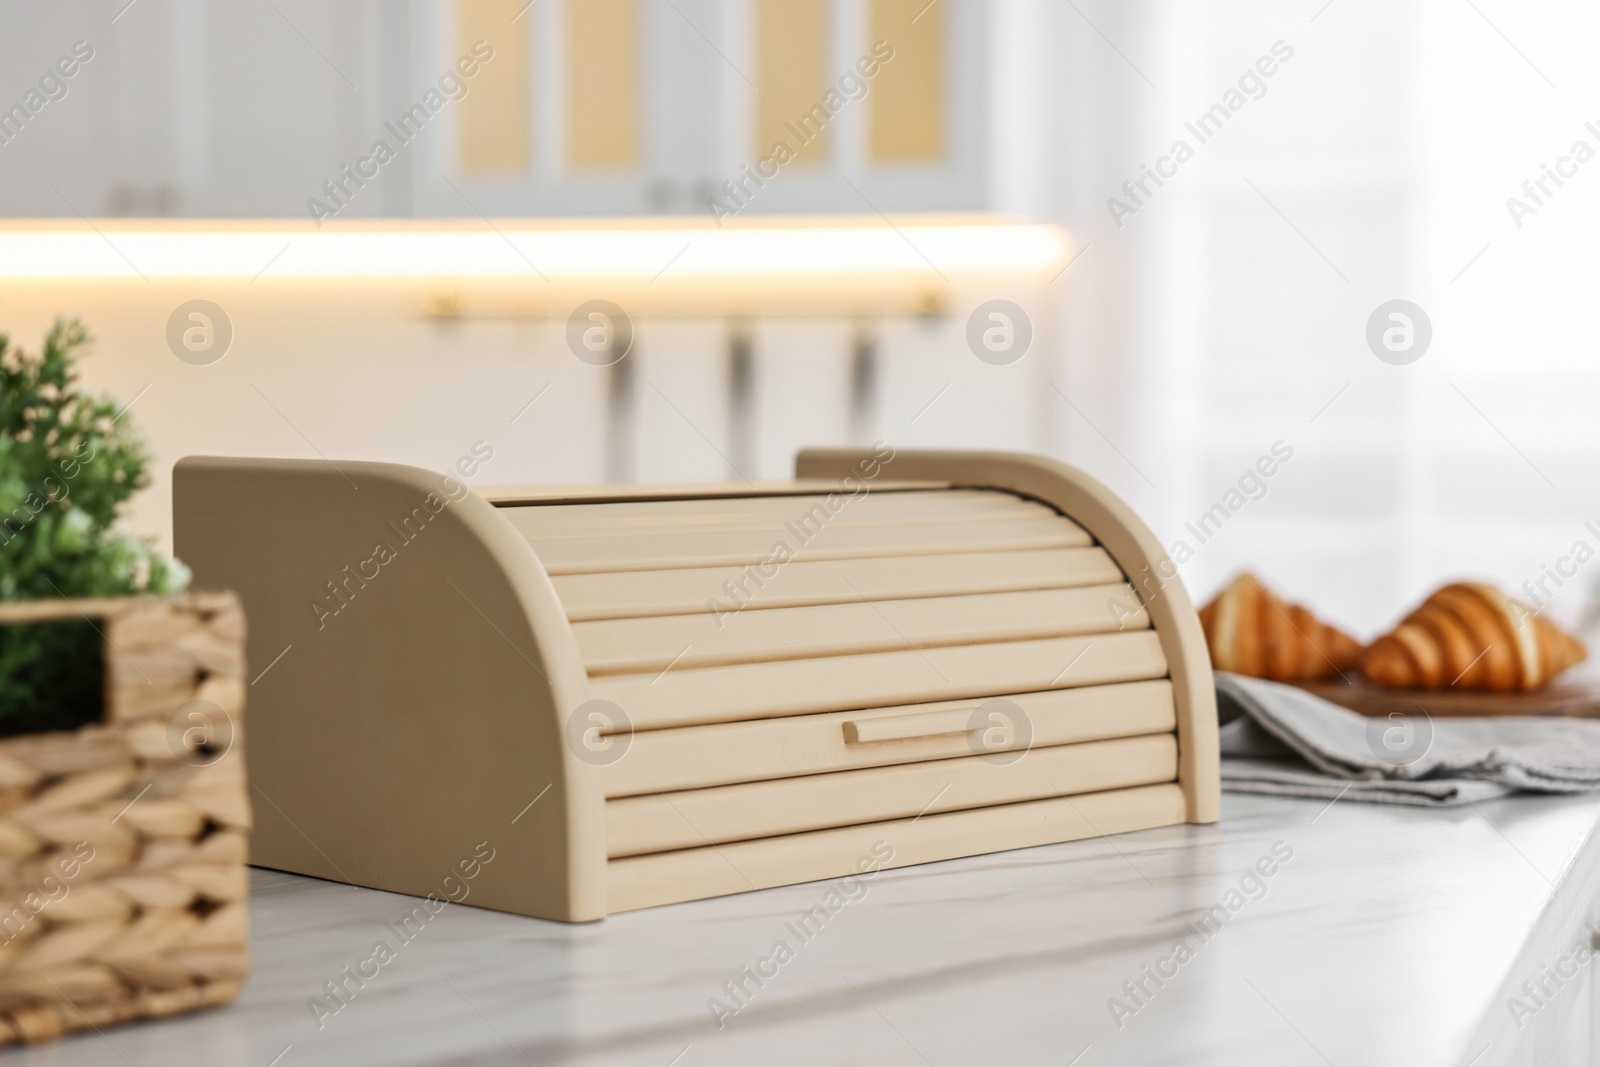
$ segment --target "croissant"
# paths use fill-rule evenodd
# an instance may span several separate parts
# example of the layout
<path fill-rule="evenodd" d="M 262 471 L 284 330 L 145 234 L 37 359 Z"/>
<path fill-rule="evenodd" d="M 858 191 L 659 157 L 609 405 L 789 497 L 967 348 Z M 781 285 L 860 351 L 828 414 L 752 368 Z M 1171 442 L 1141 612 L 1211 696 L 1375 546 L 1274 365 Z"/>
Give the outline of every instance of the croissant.
<path fill-rule="evenodd" d="M 1437 590 L 1393 631 L 1375 641 L 1367 651 L 1362 668 L 1368 680 L 1397 688 L 1455 688 L 1497 691 L 1536 690 L 1560 672 L 1587 657 L 1584 644 L 1492 586 L 1476 583 L 1455 583 Z"/>
<path fill-rule="evenodd" d="M 1318 620 L 1303 606 L 1287 604 L 1266 589 L 1253 575 L 1242 573 L 1199 613 L 1214 665 L 1217 669 L 1280 681 L 1315 680 L 1354 669 L 1361 659 L 1362 646 L 1347 634 Z"/>

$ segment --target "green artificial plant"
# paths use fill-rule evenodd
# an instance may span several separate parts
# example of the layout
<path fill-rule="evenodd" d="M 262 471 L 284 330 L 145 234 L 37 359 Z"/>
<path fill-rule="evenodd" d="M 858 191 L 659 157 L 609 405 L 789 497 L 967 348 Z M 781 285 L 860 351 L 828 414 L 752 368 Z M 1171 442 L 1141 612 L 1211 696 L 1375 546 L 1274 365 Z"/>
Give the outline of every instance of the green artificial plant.
<path fill-rule="evenodd" d="M 37 354 L 27 353 L 0 333 L 0 601 L 61 597 L 103 597 L 175 591 L 186 582 L 186 570 L 154 553 L 150 543 L 115 530 L 119 507 L 148 482 L 149 452 L 130 421 L 112 400 L 87 393 L 80 388 L 74 360 L 90 336 L 78 321 L 57 321 Z M 92 620 L 0 626 L 0 734 L 71 728 L 101 716 L 100 634 Z"/>

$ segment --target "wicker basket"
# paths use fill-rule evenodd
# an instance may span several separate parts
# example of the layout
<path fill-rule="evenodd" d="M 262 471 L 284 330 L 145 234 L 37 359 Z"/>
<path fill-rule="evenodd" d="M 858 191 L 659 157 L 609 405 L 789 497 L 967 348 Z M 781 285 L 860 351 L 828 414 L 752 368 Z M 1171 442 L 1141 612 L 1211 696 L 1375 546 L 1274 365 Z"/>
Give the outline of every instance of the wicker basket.
<path fill-rule="evenodd" d="M 78 619 L 95 626 L 103 638 L 104 718 L 75 730 L 0 738 L 0 1044 L 48 1040 L 69 1031 L 176 1013 L 232 1000 L 249 969 L 246 861 L 250 815 L 239 729 L 244 701 L 242 609 L 232 593 L 195 593 L 171 597 L 0 603 L 0 625 Z"/>

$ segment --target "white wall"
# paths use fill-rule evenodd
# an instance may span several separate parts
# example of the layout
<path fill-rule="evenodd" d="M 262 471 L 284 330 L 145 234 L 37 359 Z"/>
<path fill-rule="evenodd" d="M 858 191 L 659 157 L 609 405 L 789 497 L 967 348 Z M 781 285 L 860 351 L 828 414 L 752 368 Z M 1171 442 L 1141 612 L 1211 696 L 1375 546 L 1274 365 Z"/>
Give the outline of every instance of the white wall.
<path fill-rule="evenodd" d="M 496 483 L 576 483 L 608 480 L 608 374 L 570 353 L 562 320 L 440 320 L 423 314 L 423 292 L 377 285 L 308 285 L 262 279 L 255 283 L 118 282 L 7 286 L 0 298 L 0 327 L 32 350 L 56 315 L 77 315 L 91 326 L 97 341 L 82 370 L 89 387 L 134 402 L 130 415 L 149 436 L 157 459 L 153 487 L 132 505 L 130 525 L 170 543 L 170 465 L 190 453 L 394 461 L 442 470 L 481 439 L 497 450 L 482 477 Z M 885 438 L 900 446 L 945 444 L 1038 449 L 1049 439 L 1036 401 L 1044 348 L 1007 368 L 981 363 L 966 349 L 965 311 L 994 295 L 1029 301 L 1027 292 L 961 293 L 953 314 L 929 319 L 850 322 L 827 319 L 771 320 L 751 329 L 755 367 L 748 461 L 732 424 L 727 352 L 730 324 L 713 320 L 673 319 L 638 321 L 632 352 L 632 446 L 622 461 L 623 476 L 647 482 L 789 478 L 798 447 Z M 221 306 L 231 322 L 235 338 L 225 358 L 206 367 L 181 362 L 166 346 L 167 317 L 182 303 L 199 297 Z M 877 339 L 877 389 L 861 426 L 851 425 L 852 345 L 862 332 Z"/>
<path fill-rule="evenodd" d="M 1054 98 L 1071 102 L 1040 111 L 1056 149 L 1057 212 L 1092 249 L 1073 270 L 1064 326 L 1069 372 L 1105 434 L 1149 477 L 1147 482 L 1077 418 L 1060 446 L 1132 498 L 1170 544 L 1185 536 L 1198 553 L 1182 570 L 1197 593 L 1206 594 L 1242 566 L 1368 635 L 1447 577 L 1478 574 L 1516 589 L 1568 551 L 1600 511 L 1596 481 L 1600 442 L 1591 431 L 1600 388 L 1588 303 L 1600 275 L 1593 249 L 1600 204 L 1600 164 L 1585 169 L 1518 231 L 1504 201 L 1579 135 L 1600 151 L 1600 138 L 1581 129 L 1594 71 L 1584 52 L 1600 25 L 1592 4 L 1377 3 L 1079 3 L 1126 59 L 1069 7 L 1055 12 L 1052 39 L 1064 42 Z M 1279 38 L 1295 49 L 1293 59 L 1120 231 L 1104 203 Z M 1364 343 L 1365 320 L 1383 300 L 1413 299 L 1432 317 L 1432 349 L 1410 367 L 1381 364 Z M 1250 503 L 1202 548 L 1183 526 L 1220 497 L 1251 462 L 1280 438 L 1295 449 L 1261 501 Z M 1569 621 L 1579 615 L 1600 567 L 1592 565 L 1558 592 L 1551 611 Z"/>

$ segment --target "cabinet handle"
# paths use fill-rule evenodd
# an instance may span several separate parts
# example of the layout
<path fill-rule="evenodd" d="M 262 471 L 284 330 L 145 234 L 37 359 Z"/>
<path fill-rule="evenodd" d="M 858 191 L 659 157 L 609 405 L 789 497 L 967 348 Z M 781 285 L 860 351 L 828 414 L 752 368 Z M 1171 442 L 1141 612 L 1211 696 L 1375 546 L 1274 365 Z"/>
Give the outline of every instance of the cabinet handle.
<path fill-rule="evenodd" d="M 857 720 L 848 720 L 843 723 L 843 732 L 846 743 L 865 743 L 968 733 L 973 730 L 973 709 L 963 708 Z M 976 728 L 989 725 L 981 721 Z"/>

